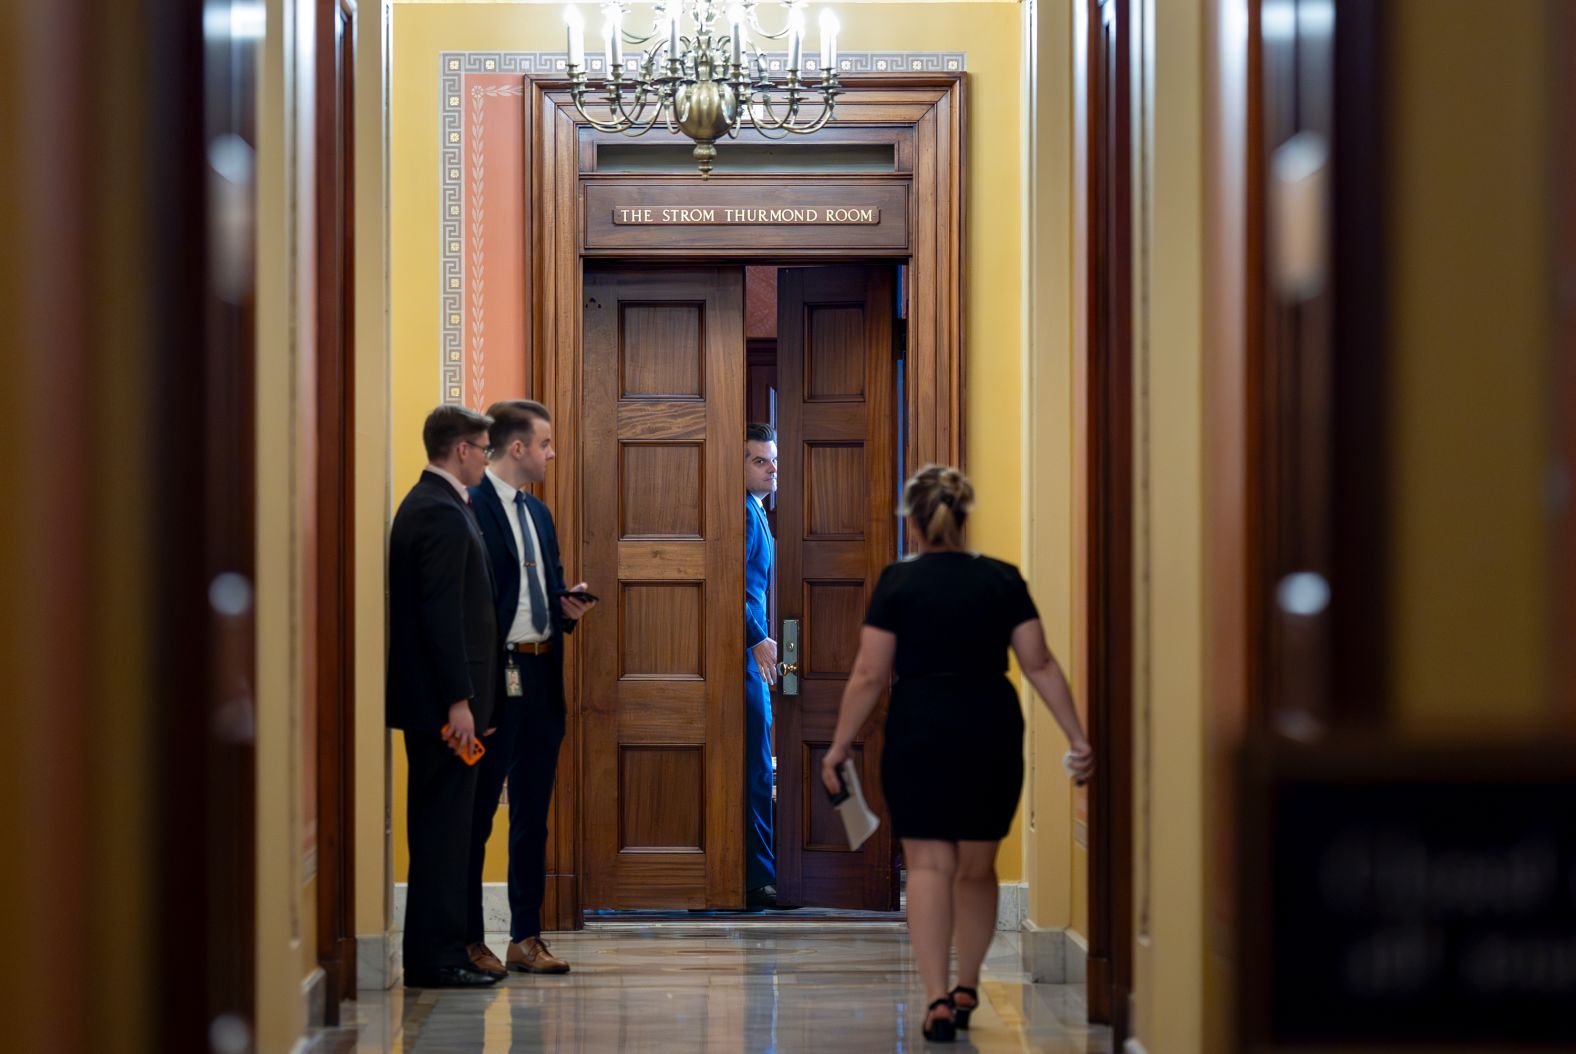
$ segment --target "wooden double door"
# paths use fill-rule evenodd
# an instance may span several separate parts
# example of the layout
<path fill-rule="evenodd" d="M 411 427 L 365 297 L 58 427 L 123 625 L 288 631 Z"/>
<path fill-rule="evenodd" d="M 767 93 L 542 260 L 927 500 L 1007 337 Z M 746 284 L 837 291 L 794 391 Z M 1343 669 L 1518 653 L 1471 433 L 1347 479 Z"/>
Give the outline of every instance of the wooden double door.
<path fill-rule="evenodd" d="M 588 269 L 584 285 L 583 575 L 603 597 L 604 609 L 582 644 L 581 718 L 583 863 L 582 902 L 585 909 L 730 908 L 744 904 L 745 645 L 744 612 L 746 361 L 743 266 Z M 866 600 L 880 571 L 897 553 L 896 371 L 892 335 L 892 271 L 879 266 L 784 269 L 779 290 L 778 387 L 779 477 L 774 639 L 782 640 L 781 620 L 797 620 L 800 633 L 798 695 L 775 691 L 777 775 L 775 838 L 780 895 L 798 904 L 883 910 L 898 906 L 892 843 L 885 827 L 858 852 L 849 852 L 817 778 L 857 645 Z M 881 811 L 879 769 L 883 708 L 863 731 L 856 753 L 873 807 Z"/>

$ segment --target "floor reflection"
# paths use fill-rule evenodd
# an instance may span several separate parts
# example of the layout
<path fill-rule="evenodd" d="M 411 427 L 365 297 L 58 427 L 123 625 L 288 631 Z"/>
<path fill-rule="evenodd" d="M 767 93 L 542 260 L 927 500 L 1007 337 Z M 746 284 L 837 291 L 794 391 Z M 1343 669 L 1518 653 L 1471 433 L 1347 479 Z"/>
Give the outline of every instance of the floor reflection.
<path fill-rule="evenodd" d="M 883 924 L 852 926 L 662 925 L 610 925 L 550 938 L 554 952 L 573 963 L 573 973 L 557 977 L 516 975 L 488 991 L 370 991 L 343 1007 L 344 1027 L 317 1035 L 312 1050 L 327 1052 L 590 1052 L 645 1051 L 767 1052 L 920 1050 L 926 1047 L 918 1030 L 924 1000 L 902 928 Z M 1004 933 L 994 942 L 981 983 L 982 1007 L 956 1051 L 1046 1051 L 1055 1054 L 1106 1054 L 1110 1049 L 1107 1030 L 1086 1026 L 1082 988 L 1029 984 L 1021 970 L 1017 935 Z M 488 943 L 501 952 L 507 940 L 498 934 Z"/>

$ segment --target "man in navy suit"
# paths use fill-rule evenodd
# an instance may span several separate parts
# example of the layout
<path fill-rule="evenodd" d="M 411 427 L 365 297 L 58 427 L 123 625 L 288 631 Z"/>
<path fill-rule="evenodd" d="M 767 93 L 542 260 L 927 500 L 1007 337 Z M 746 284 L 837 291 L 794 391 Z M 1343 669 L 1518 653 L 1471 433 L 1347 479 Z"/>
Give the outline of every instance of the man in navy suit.
<path fill-rule="evenodd" d="M 773 831 L 771 712 L 770 688 L 777 676 L 777 643 L 769 634 L 767 597 L 776 554 L 764 506 L 765 499 L 776 491 L 778 456 L 775 433 L 768 425 L 750 424 L 746 428 L 745 459 L 746 510 L 745 615 L 747 648 L 745 675 L 746 902 L 749 907 L 777 908 Z"/>
<path fill-rule="evenodd" d="M 496 733 L 485 740 L 471 825 L 467 917 L 467 950 L 476 968 L 502 978 L 506 967 L 484 943 L 482 876 L 485 852 L 505 780 L 509 787 L 508 896 L 511 916 L 507 968 L 521 973 L 566 973 L 570 965 L 552 955 L 541 938 L 541 906 L 544 898 L 546 825 L 565 722 L 563 675 L 564 638 L 592 605 L 565 594 L 586 591 L 583 581 L 566 592 L 555 526 L 546 505 L 523 488 L 544 481 L 548 464 L 555 458 L 550 414 L 542 404 L 525 399 L 496 403 L 489 409 L 491 454 L 485 477 L 470 492 L 495 578 L 498 663 Z"/>
<path fill-rule="evenodd" d="M 442 406 L 430 413 L 422 432 L 429 463 L 394 516 L 389 543 L 389 645 L 386 702 L 388 727 L 401 730 L 408 763 L 407 828 L 410 860 L 403 942 L 406 987 L 474 987 L 494 984 L 498 976 L 474 969 L 465 944 L 466 850 L 478 775 L 444 739 L 445 725 L 458 747 L 468 748 L 494 720 L 498 635 L 489 560 L 466 489 L 483 479 L 491 419 L 461 406 Z"/>

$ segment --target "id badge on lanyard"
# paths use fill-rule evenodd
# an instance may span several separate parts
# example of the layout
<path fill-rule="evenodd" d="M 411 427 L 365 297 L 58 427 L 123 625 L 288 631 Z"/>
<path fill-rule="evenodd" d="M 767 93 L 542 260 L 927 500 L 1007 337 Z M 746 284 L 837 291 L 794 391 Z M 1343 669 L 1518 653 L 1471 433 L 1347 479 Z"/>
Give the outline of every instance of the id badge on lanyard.
<path fill-rule="evenodd" d="M 521 672 L 512 656 L 506 660 L 505 673 L 506 693 L 508 697 L 517 698 L 523 696 L 523 689 Z"/>

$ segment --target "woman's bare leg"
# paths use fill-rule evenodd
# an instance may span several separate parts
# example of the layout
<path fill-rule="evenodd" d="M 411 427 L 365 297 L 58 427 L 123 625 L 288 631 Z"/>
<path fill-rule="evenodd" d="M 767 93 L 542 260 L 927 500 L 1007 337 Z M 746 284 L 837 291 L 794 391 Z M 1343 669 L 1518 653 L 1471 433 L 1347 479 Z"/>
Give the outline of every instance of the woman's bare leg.
<path fill-rule="evenodd" d="M 994 937 L 997 918 L 998 883 L 994 866 L 999 843 L 995 841 L 964 841 L 956 843 L 958 864 L 953 887 L 954 942 L 958 958 L 958 985 L 978 989 L 982 962 Z M 964 1005 L 974 1005 L 961 996 Z"/>
<path fill-rule="evenodd" d="M 951 938 L 953 929 L 953 889 L 958 856 L 954 842 L 904 838 L 902 842 L 907 870 L 907 921 L 912 948 L 926 991 L 926 1004 L 947 995 Z"/>

